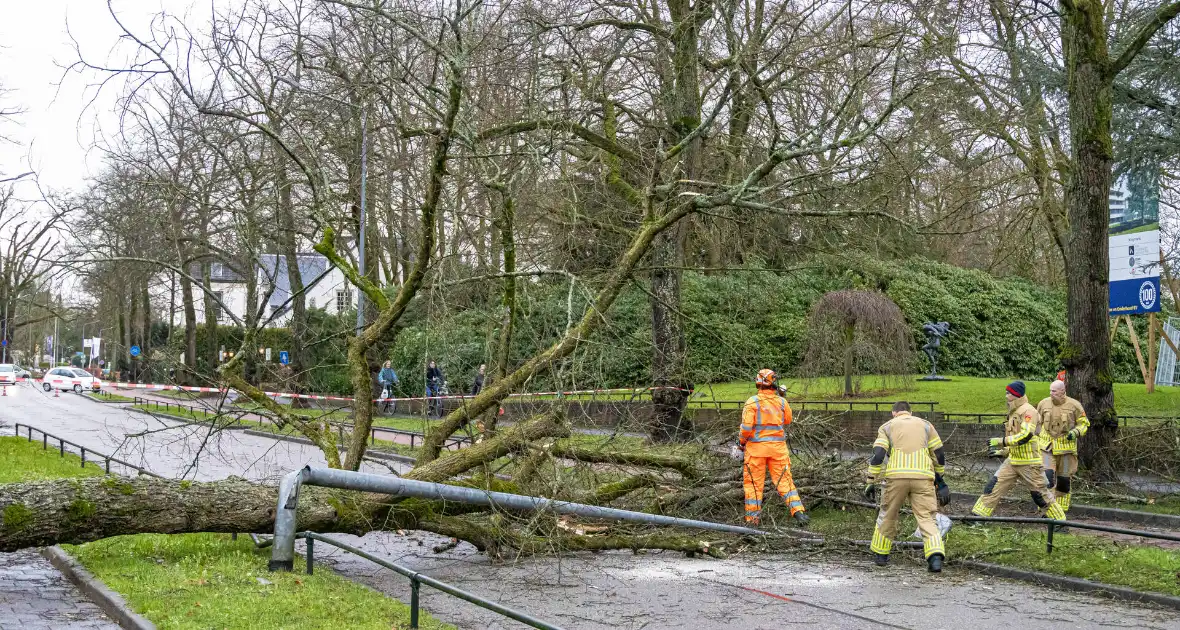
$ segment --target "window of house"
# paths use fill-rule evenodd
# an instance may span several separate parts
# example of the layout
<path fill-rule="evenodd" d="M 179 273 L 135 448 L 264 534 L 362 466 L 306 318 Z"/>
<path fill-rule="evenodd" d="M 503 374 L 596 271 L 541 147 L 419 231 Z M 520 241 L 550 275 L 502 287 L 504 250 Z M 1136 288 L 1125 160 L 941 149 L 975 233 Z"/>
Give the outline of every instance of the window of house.
<path fill-rule="evenodd" d="M 213 278 L 221 278 L 224 274 L 224 265 L 221 263 L 211 263 L 210 274 Z"/>
<path fill-rule="evenodd" d="M 315 298 L 313 297 L 314 298 L 309 298 L 308 303 L 309 309 L 313 309 L 317 308 L 317 303 Z"/>
<path fill-rule="evenodd" d="M 336 290 L 336 307 L 337 313 L 342 313 L 348 308 L 348 296 L 346 290 Z"/>
<path fill-rule="evenodd" d="M 224 294 L 221 290 L 212 292 L 214 299 L 212 305 L 213 313 L 216 319 L 220 321 L 223 316 L 221 302 L 224 298 Z"/>

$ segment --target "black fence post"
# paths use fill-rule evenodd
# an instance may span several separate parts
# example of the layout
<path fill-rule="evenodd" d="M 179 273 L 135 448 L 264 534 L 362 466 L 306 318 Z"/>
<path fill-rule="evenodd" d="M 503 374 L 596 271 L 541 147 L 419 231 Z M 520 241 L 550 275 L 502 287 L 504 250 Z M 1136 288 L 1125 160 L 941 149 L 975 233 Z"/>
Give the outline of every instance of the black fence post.
<path fill-rule="evenodd" d="M 60 457 L 64 458 L 64 440 L 58 437 L 59 441 Z"/>
<path fill-rule="evenodd" d="M 86 459 L 85 457 L 86 453 L 84 447 L 80 447 L 81 461 L 81 465 L 83 469 L 85 467 Z"/>
<path fill-rule="evenodd" d="M 416 576 L 410 578 L 411 582 L 411 599 L 410 622 L 410 628 L 414 630 L 419 629 L 419 598 L 420 584 Z"/>
<path fill-rule="evenodd" d="M 1054 521 L 1050 519 L 1047 524 L 1047 554 L 1052 554 L 1054 546 L 1053 542 L 1056 525 Z"/>
<path fill-rule="evenodd" d="M 314 562 L 314 538 L 308 537 L 306 539 L 306 572 L 309 576 L 313 574 Z"/>

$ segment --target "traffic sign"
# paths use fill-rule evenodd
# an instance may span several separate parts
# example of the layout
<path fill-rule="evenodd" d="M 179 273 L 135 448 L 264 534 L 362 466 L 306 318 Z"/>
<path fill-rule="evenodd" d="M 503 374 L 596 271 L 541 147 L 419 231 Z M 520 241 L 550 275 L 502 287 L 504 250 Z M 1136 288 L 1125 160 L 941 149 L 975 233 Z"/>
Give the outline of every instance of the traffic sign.
<path fill-rule="evenodd" d="M 8 344 L 8 340 L 6 339 L 2 339 L 4 340 L 0 340 L 0 347 L 6 347 Z"/>
<path fill-rule="evenodd" d="M 289 355 L 288 351 L 279 351 L 279 362 L 283 365 L 289 364 Z"/>
<path fill-rule="evenodd" d="M 135 345 L 132 345 L 129 350 L 131 356 L 136 357 L 140 356 L 141 350 L 139 346 Z"/>

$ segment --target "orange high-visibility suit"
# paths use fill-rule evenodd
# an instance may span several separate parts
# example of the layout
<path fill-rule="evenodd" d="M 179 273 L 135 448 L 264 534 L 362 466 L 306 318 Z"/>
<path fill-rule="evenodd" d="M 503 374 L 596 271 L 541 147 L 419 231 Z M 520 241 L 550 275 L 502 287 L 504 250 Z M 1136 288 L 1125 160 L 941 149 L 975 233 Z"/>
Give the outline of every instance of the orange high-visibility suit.
<path fill-rule="evenodd" d="M 744 407 L 739 443 L 744 452 L 745 521 L 757 525 L 760 520 L 765 477 L 768 470 L 779 495 L 789 507 L 791 516 L 805 511 L 790 472 L 790 458 L 785 436 L 784 427 L 792 422 L 792 412 L 786 400 L 778 395 L 774 389 L 760 389 L 757 395 L 747 400 Z"/>

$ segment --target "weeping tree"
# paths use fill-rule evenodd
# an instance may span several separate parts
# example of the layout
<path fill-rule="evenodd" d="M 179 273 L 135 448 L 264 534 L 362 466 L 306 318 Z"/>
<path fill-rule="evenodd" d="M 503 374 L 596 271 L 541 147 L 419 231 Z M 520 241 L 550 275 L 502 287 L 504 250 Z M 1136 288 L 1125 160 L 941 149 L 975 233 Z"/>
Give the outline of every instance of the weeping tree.
<path fill-rule="evenodd" d="M 885 294 L 875 291 L 853 290 L 841 290 L 827 293 L 814 305 L 809 315 L 808 346 L 804 364 L 804 374 L 809 377 L 820 377 L 844 374 L 844 397 L 851 397 L 854 391 L 853 382 L 857 371 L 899 376 L 908 373 L 910 359 L 913 353 L 913 340 L 901 309 Z"/>

